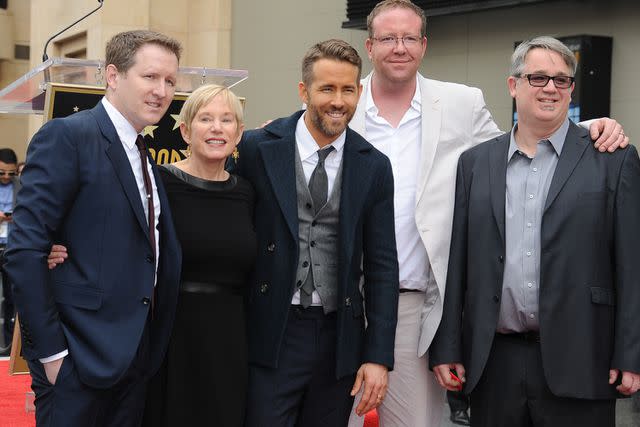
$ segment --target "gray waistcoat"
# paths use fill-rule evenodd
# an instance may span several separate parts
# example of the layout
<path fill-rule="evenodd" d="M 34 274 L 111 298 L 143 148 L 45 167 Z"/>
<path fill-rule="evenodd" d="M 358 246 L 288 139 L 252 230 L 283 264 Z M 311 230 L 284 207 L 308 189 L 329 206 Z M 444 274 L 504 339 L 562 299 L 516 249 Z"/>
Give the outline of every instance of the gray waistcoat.
<path fill-rule="evenodd" d="M 325 314 L 336 311 L 337 307 L 338 232 L 342 174 L 342 163 L 340 164 L 332 190 L 324 207 L 316 214 L 303 170 L 298 150 L 296 145 L 295 165 L 299 231 L 299 260 L 296 275 L 295 291 L 299 289 L 305 281 L 312 270 L 310 280 L 313 280 L 314 286 L 320 297 Z"/>

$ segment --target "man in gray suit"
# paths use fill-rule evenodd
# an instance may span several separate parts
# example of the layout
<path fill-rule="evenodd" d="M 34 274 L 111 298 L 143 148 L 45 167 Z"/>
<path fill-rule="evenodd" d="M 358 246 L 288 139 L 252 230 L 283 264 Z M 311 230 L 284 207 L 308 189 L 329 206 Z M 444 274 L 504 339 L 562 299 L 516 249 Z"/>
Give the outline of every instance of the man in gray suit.
<path fill-rule="evenodd" d="M 508 87 L 517 107 L 518 122 L 512 131 L 465 152 L 459 159 L 452 240 L 442 322 L 430 348 L 430 362 L 440 384 L 451 391 L 461 384 L 450 375 L 453 369 L 462 380 L 465 393 L 471 393 L 471 425 L 478 427 L 561 427 L 569 425 L 608 427 L 615 426 L 615 400 L 619 393 L 630 395 L 640 389 L 640 318 L 637 313 L 640 302 L 640 268 L 636 259 L 640 249 L 640 160 L 633 145 L 603 156 L 590 148 L 592 142 L 587 131 L 576 126 L 567 118 L 577 60 L 566 46 L 552 37 L 539 37 L 522 43 L 513 54 Z"/>

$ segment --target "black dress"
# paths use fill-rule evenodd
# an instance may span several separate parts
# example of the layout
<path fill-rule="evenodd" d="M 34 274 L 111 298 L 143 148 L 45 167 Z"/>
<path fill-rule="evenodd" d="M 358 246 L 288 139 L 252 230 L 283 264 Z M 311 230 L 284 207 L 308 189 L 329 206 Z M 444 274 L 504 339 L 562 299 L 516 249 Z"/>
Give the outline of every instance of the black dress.
<path fill-rule="evenodd" d="M 144 426 L 183 426 L 200 425 L 234 427 L 243 425 L 248 365 L 247 360 L 244 297 L 246 282 L 255 260 L 256 240 L 253 224 L 254 191 L 248 181 L 233 175 L 225 182 L 201 180 L 170 165 L 158 168 L 165 187 L 183 256 L 181 286 L 172 336 L 163 367 L 150 383 L 144 421 Z"/>

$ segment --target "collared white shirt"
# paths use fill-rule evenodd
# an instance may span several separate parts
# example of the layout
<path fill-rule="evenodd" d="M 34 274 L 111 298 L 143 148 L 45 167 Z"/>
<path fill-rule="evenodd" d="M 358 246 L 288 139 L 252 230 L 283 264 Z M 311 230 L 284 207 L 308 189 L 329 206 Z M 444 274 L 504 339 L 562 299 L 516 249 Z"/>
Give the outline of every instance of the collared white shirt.
<path fill-rule="evenodd" d="M 113 124 L 120 140 L 126 153 L 134 175 L 140 195 L 142 204 L 145 214 L 145 218 L 148 218 L 148 207 L 146 191 L 142 171 L 140 155 L 136 143 L 137 133 L 133 127 L 115 107 L 104 96 L 101 101 L 106 112 Z M 148 161 L 147 168 L 152 184 L 154 205 L 155 227 L 154 226 L 156 245 L 155 251 L 156 255 L 156 273 L 157 273 L 159 253 L 159 237 L 158 224 L 160 212 L 160 203 L 156 183 L 150 163 Z M 48 363 L 62 358 L 68 355 L 68 348 L 63 351 L 45 358 L 39 359 L 40 363 Z M 157 279 L 156 276 L 154 279 L 154 286 Z"/>
<path fill-rule="evenodd" d="M 138 134 L 133 127 L 123 115 L 108 101 L 106 97 L 102 97 L 102 103 L 115 128 L 131 166 L 139 192 L 143 209 L 145 214 L 145 218 L 148 218 L 148 210 L 147 195 L 145 187 L 139 151 L 136 145 L 136 141 Z M 159 198 L 157 186 L 150 162 L 147 162 L 147 168 L 152 184 L 154 208 L 154 227 L 156 247 L 155 246 L 156 274 L 158 266 L 160 237 L 158 228 L 160 212 L 161 208 Z"/>
<path fill-rule="evenodd" d="M 298 120 L 295 133 L 296 144 L 304 172 L 307 185 L 314 170 L 318 162 L 318 156 L 317 152 L 320 148 L 309 131 L 304 120 L 306 112 Z M 346 139 L 346 128 L 332 143 L 322 148 L 327 149 L 330 145 L 335 149 L 327 156 L 324 164 L 327 175 L 328 187 L 328 198 L 332 193 L 334 185 L 343 156 L 343 151 Z M 322 305 L 318 292 L 314 290 L 312 297 L 312 305 L 317 306 Z M 300 305 L 300 292 L 299 290 L 294 293 L 291 304 Z"/>
<path fill-rule="evenodd" d="M 379 111 L 374 102 L 371 90 L 367 91 L 365 107 L 365 119 L 366 139 L 376 148 L 388 157 L 391 163 L 394 177 L 394 189 L 395 230 L 399 267 L 400 288 L 425 290 L 432 274 L 426 250 L 419 234 L 415 220 L 416 189 L 421 167 L 420 159 L 422 140 L 421 128 L 422 120 L 421 90 L 416 76 L 416 89 L 409 108 L 395 129 L 385 118 L 378 116 Z"/>

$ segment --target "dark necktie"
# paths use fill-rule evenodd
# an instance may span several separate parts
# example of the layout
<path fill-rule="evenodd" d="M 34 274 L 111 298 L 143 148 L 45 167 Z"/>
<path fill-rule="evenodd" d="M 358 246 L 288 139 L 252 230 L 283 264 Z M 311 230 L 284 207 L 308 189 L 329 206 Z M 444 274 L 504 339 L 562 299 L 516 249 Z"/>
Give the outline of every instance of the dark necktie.
<path fill-rule="evenodd" d="M 325 204 L 328 196 L 328 179 L 324 165 L 326 157 L 334 150 L 334 146 L 329 146 L 328 148 L 319 150 L 317 151 L 318 157 L 318 162 L 310 178 L 308 186 L 313 202 L 316 214 Z"/>
<path fill-rule="evenodd" d="M 138 134 L 136 141 L 136 145 L 139 151 L 141 162 L 142 173 L 145 189 L 148 208 L 148 233 L 154 255 L 154 261 L 156 258 L 157 254 L 155 254 L 156 250 L 155 229 L 155 219 L 154 204 L 152 183 L 148 171 L 147 152 L 143 137 Z M 151 298 L 151 316 L 153 317 L 155 298 L 155 285 L 154 287 L 154 291 Z"/>
<path fill-rule="evenodd" d="M 327 148 L 317 151 L 318 157 L 318 162 L 311 176 L 308 184 L 314 207 L 316 213 L 325 205 L 328 197 L 328 179 L 324 165 L 326 157 L 335 149 L 332 145 Z M 300 290 L 300 303 L 305 308 L 309 307 L 312 302 L 312 294 L 314 290 L 313 271 L 311 265 L 306 279 Z"/>

